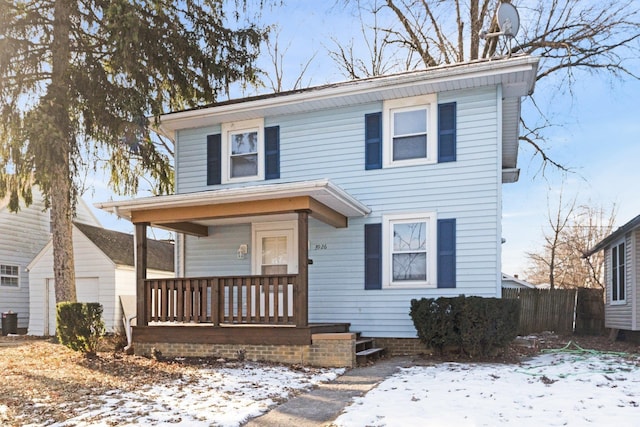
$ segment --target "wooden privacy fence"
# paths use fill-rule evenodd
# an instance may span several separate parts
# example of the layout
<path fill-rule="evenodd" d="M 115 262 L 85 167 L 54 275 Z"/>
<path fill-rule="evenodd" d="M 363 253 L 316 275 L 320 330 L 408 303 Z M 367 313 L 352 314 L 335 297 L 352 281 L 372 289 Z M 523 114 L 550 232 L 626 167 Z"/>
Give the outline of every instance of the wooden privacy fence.
<path fill-rule="evenodd" d="M 502 298 L 518 299 L 521 303 L 519 327 L 519 334 L 523 335 L 545 331 L 552 331 L 564 334 L 576 332 L 582 334 L 601 334 L 604 330 L 604 310 L 603 291 L 598 289 L 579 288 L 575 289 L 502 289 Z"/>

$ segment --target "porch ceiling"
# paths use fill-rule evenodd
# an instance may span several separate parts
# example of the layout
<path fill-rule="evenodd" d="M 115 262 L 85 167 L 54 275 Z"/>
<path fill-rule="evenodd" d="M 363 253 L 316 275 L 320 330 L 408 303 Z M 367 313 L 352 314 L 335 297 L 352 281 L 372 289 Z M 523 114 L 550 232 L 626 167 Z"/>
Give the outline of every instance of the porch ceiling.
<path fill-rule="evenodd" d="M 248 187 L 213 190 L 194 193 L 151 197 L 122 201 L 95 203 L 96 207 L 115 214 L 134 223 L 148 223 L 153 226 L 193 235 L 204 236 L 208 235 L 208 226 L 218 221 L 228 219 L 246 220 L 256 216 L 279 215 L 301 211 L 308 211 L 311 216 L 337 228 L 347 227 L 348 218 L 366 216 L 371 210 L 366 206 L 328 180 L 319 180 L 289 183 L 261 185 Z"/>

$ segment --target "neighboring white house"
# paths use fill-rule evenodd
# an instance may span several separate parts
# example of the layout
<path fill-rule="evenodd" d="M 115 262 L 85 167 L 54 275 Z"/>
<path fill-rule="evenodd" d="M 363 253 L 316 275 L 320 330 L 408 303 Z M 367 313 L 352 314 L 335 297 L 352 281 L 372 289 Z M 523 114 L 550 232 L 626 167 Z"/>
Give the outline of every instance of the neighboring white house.
<path fill-rule="evenodd" d="M 29 321 L 29 277 L 26 268 L 29 263 L 42 249 L 50 239 L 50 214 L 44 203 L 42 195 L 37 188 L 33 188 L 33 203 L 29 206 L 22 205 L 17 213 L 10 212 L 8 197 L 0 201 L 0 312 L 6 312 L 10 311 L 17 313 L 18 331 L 22 332 L 26 331 Z M 76 212 L 76 221 L 99 226 L 100 224 L 87 205 L 79 197 Z"/>
<path fill-rule="evenodd" d="M 134 243 L 132 235 L 74 222 L 73 237 L 76 277 L 76 286 L 78 302 L 100 302 L 103 307 L 103 318 L 108 332 L 120 331 L 122 327 L 122 311 L 118 296 L 135 295 Z M 37 336 L 55 335 L 56 325 L 55 297 L 54 288 L 52 243 L 50 241 L 28 266 L 30 281 L 30 317 L 28 334 Z M 148 277 L 153 278 L 173 277 L 174 263 L 173 243 L 148 240 Z"/>
<path fill-rule="evenodd" d="M 638 304 L 640 296 L 640 232 L 640 214 L 615 231 L 592 248 L 585 256 L 590 256 L 604 249 L 605 299 L 605 327 L 630 331 L 640 331 L 640 305 Z"/>
<path fill-rule="evenodd" d="M 513 276 L 503 273 L 502 274 L 502 288 L 513 289 L 513 288 L 518 289 L 535 289 L 536 287 L 535 285 L 526 281 L 519 279 L 517 275 Z"/>

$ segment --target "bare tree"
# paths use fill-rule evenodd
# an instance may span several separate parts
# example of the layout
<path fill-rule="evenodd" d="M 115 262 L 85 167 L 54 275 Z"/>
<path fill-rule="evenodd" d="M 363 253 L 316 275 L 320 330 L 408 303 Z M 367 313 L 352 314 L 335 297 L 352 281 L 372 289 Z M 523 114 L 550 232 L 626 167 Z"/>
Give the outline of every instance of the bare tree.
<path fill-rule="evenodd" d="M 612 233 L 614 227 L 616 215 L 616 206 L 612 207 L 610 211 L 601 206 L 597 207 L 588 205 L 582 205 L 578 209 L 566 236 L 567 247 L 572 254 L 571 261 L 571 270 L 574 276 L 574 283 L 586 287 L 604 289 L 604 253 L 603 250 L 589 257 L 584 257 L 588 250 Z"/>
<path fill-rule="evenodd" d="M 559 198 L 557 209 L 553 214 L 549 209 L 548 214 L 548 224 L 551 231 L 544 233 L 545 243 L 540 253 L 536 252 L 529 252 L 525 255 L 531 260 L 532 265 L 527 274 L 527 279 L 533 283 L 539 284 L 547 282 L 552 290 L 557 286 L 556 279 L 560 279 L 559 287 L 564 287 L 566 277 L 562 274 L 556 274 L 564 272 L 568 252 L 563 236 L 575 210 L 576 201 L 575 197 L 569 204 L 563 204 L 561 191 Z"/>
<path fill-rule="evenodd" d="M 545 243 L 539 251 L 526 253 L 531 264 L 526 273 L 528 281 L 537 284 L 548 283 L 551 288 L 568 288 L 579 287 L 604 288 L 603 275 L 603 252 L 599 253 L 589 258 L 584 258 L 584 253 L 612 232 L 616 212 L 615 205 L 610 211 L 602 207 L 595 207 L 588 204 L 576 206 L 575 197 L 571 202 L 564 204 L 560 193 L 557 209 L 553 213 L 549 212 L 549 230 L 543 234 Z"/>
<path fill-rule="evenodd" d="M 512 55 L 525 54 L 541 57 L 537 80 L 552 78 L 557 90 L 571 90 L 580 70 L 616 77 L 640 78 L 630 64 L 640 54 L 640 3 L 633 0 L 605 0 L 601 1 L 567 0 L 540 1 L 536 0 L 503 1 L 517 5 L 521 19 L 521 29 L 516 38 L 509 41 L 515 45 L 510 49 Z M 506 40 L 496 37 L 484 39 L 480 36 L 481 31 L 498 32 L 496 14 L 500 0 L 385 0 L 383 7 L 378 7 L 379 0 L 343 0 L 347 4 L 376 14 L 391 13 L 398 24 L 376 29 L 384 35 L 385 46 L 393 45 L 407 57 L 412 53 L 419 58 L 423 67 L 492 58 L 507 52 L 500 44 Z M 544 142 L 544 129 L 550 121 L 543 117 L 541 121 L 529 119 L 521 139 L 529 144 L 543 161 L 543 166 L 549 163 L 562 169 L 568 169 L 551 159 Z M 357 60 L 350 57 L 352 50 L 346 50 L 348 62 L 341 56 L 337 57 L 339 65 L 358 64 Z"/>
<path fill-rule="evenodd" d="M 280 40 L 281 30 L 277 29 L 272 29 L 273 35 L 266 40 L 267 54 L 273 67 L 273 73 L 263 73 L 268 81 L 268 88 L 277 93 L 286 90 L 296 90 L 309 85 L 302 82 L 310 65 L 316 57 L 317 52 L 313 53 L 307 60 L 300 65 L 298 73 L 293 83 L 290 87 L 285 87 L 283 82 L 285 77 L 285 57 L 291 45 L 291 41 L 283 49 L 280 44 Z"/>
<path fill-rule="evenodd" d="M 358 19 L 360 27 L 361 39 L 356 42 L 353 38 L 346 44 L 332 36 L 331 40 L 334 44 L 333 48 L 328 48 L 328 53 L 348 79 L 357 79 L 386 74 L 395 71 L 404 71 L 416 68 L 419 63 L 415 58 L 414 53 L 410 50 L 397 49 L 391 41 L 389 27 L 383 28 L 380 22 L 380 15 L 386 6 L 383 4 L 379 4 L 379 0 L 374 0 L 372 4 L 366 6 L 362 4 L 358 11 Z M 356 45 L 365 47 L 367 56 L 363 58 L 358 56 Z M 369 23 L 367 18 L 371 18 Z"/>

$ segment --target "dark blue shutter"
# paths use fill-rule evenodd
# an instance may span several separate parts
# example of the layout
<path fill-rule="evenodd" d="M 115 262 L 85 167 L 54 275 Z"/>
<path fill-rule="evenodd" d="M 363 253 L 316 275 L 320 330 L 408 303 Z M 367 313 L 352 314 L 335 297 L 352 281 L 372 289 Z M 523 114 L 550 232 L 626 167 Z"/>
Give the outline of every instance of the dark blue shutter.
<path fill-rule="evenodd" d="M 456 219 L 439 219 L 437 222 L 437 288 L 456 288 Z"/>
<path fill-rule="evenodd" d="M 369 290 L 374 289 L 382 289 L 382 224 L 365 224 L 365 289 Z"/>
<path fill-rule="evenodd" d="M 365 116 L 365 170 L 382 169 L 382 112 L 367 114 Z"/>
<path fill-rule="evenodd" d="M 451 162 L 456 161 L 456 102 L 451 102 L 453 103 L 438 104 L 438 162 Z"/>
<path fill-rule="evenodd" d="M 221 184 L 221 134 L 207 135 L 207 185 L 212 185 Z"/>
<path fill-rule="evenodd" d="M 279 126 L 274 126 L 264 128 L 265 134 L 265 179 L 267 180 L 280 178 L 280 158 L 279 135 Z"/>

